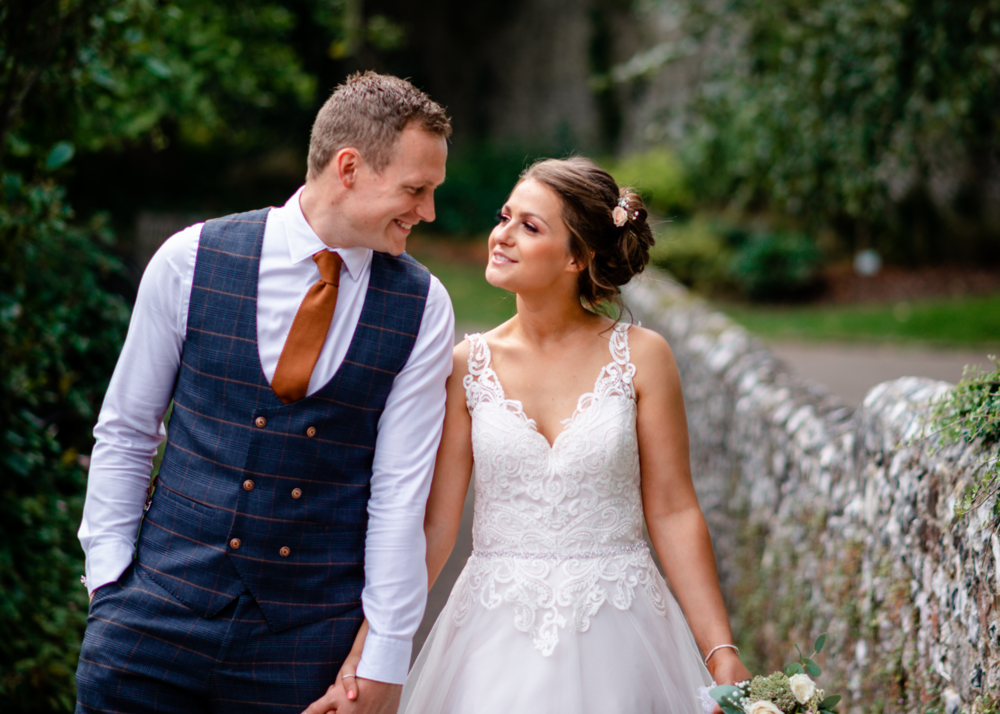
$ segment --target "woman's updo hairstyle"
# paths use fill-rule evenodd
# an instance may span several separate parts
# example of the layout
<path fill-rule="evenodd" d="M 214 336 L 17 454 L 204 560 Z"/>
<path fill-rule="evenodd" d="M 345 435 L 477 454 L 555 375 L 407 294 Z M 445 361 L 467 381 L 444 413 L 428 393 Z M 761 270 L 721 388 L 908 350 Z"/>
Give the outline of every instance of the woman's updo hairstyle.
<path fill-rule="evenodd" d="M 570 248 L 575 260 L 586 266 L 579 276 L 580 296 L 585 306 L 592 310 L 603 304 L 618 302 L 622 286 L 644 269 L 649 260 L 649 250 L 655 241 L 647 220 L 647 212 L 639 195 L 627 188 L 619 189 L 613 177 L 587 158 L 574 157 L 567 159 L 545 159 L 534 163 L 521 174 L 519 183 L 532 179 L 548 187 L 559 196 L 563 204 L 562 217 L 570 231 Z"/>

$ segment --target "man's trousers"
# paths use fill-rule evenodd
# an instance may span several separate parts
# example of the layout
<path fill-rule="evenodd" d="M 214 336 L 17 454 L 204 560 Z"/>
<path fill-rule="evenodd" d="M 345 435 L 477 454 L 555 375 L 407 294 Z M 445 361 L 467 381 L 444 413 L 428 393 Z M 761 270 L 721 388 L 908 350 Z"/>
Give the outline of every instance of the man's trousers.
<path fill-rule="evenodd" d="M 131 566 L 118 581 L 95 591 L 77 672 L 77 714 L 157 712 L 171 714 L 271 713 L 298 714 L 327 690 L 350 649 L 362 617 L 360 606 L 344 615 L 273 633 L 254 599 L 246 592 L 210 620 L 194 613 L 151 579 L 140 564 Z"/>

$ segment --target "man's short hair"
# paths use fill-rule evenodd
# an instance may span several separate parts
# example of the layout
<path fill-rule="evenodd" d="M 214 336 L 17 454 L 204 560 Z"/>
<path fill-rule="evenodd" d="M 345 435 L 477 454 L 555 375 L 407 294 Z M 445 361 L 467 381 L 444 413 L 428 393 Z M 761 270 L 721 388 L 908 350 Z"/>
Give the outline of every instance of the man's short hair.
<path fill-rule="evenodd" d="M 377 174 L 391 162 L 394 148 L 402 131 L 413 121 L 430 134 L 447 138 L 451 135 L 451 124 L 443 108 L 406 80 L 391 76 L 368 71 L 352 75 L 336 89 L 320 110 L 312 127 L 309 150 L 307 179 L 315 179 L 323 172 L 335 154 L 345 147 L 354 147 Z"/>

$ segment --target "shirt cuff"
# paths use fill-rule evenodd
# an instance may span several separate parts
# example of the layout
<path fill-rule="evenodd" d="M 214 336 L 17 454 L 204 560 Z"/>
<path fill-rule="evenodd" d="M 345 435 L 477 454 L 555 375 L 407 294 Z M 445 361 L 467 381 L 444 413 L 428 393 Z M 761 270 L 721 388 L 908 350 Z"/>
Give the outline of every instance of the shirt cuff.
<path fill-rule="evenodd" d="M 132 562 L 134 556 L 135 546 L 123 544 L 107 544 L 103 546 L 96 546 L 87 554 L 85 566 L 86 584 L 89 595 L 102 586 L 117 581 Z"/>
<path fill-rule="evenodd" d="M 403 640 L 396 638 L 380 636 L 369 631 L 365 641 L 361 659 L 357 671 L 357 677 L 392 684 L 404 684 L 408 673 L 412 648 L 412 640 Z"/>

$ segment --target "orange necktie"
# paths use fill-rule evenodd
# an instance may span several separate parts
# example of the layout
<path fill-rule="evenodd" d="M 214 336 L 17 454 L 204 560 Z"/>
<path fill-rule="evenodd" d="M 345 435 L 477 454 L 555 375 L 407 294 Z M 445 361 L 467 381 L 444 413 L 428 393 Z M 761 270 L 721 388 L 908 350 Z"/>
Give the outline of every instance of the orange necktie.
<path fill-rule="evenodd" d="M 281 353 L 271 385 L 274 392 L 286 405 L 306 397 L 311 375 L 328 333 L 337 300 L 340 272 L 342 260 L 339 255 L 328 250 L 323 250 L 311 256 L 320 270 L 320 280 L 310 287 L 300 305 Z"/>

